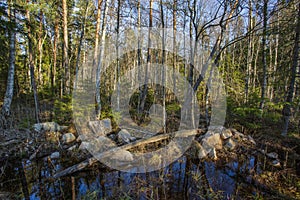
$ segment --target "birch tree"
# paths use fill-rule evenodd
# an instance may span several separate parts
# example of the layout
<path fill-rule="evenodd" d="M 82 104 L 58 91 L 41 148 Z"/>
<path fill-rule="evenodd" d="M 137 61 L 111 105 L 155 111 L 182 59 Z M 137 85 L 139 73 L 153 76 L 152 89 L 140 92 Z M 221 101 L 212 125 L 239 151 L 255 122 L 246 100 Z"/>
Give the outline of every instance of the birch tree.
<path fill-rule="evenodd" d="M 96 115 L 98 119 L 100 118 L 101 114 L 101 100 L 100 96 L 101 78 L 101 73 L 102 61 L 104 54 L 104 48 L 106 37 L 106 17 L 107 15 L 110 2 L 110 0 L 106 0 L 105 3 L 105 7 L 103 15 L 102 29 L 101 40 L 100 50 L 98 62 L 96 73 L 96 89 L 95 93 L 96 99 Z"/>
<path fill-rule="evenodd" d="M 13 97 L 14 89 L 14 82 L 15 70 L 16 50 L 16 30 L 15 26 L 16 26 L 15 22 L 15 18 L 14 1 L 11 0 L 9 3 L 9 10 L 8 15 L 10 20 L 9 39 L 9 64 L 8 71 L 7 84 L 6 91 L 2 108 L 1 113 L 2 118 L 1 120 L 4 126 L 5 123 L 5 119 L 10 115 L 10 109 Z"/>
<path fill-rule="evenodd" d="M 264 109 L 265 102 L 265 98 L 267 85 L 267 48 L 266 44 L 267 40 L 267 32 L 268 14 L 268 0 L 264 0 L 263 3 L 263 26 L 262 45 L 262 56 L 263 74 L 261 88 L 261 100 L 259 108 L 262 110 Z"/>
<path fill-rule="evenodd" d="M 62 7 L 63 21 L 62 26 L 63 24 L 63 67 L 65 71 L 64 78 L 64 89 L 66 94 L 70 94 L 70 89 L 71 91 L 70 84 L 70 76 L 69 61 L 69 57 L 68 50 L 69 52 L 68 37 L 68 15 L 67 0 L 62 0 Z"/>

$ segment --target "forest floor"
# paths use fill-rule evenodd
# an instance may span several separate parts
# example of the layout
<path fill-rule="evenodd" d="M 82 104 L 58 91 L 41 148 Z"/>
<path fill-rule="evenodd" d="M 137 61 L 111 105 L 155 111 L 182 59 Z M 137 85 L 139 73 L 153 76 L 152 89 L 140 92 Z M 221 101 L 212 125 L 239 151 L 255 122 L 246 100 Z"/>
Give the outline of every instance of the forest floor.
<path fill-rule="evenodd" d="M 281 127 L 280 123 L 268 119 L 248 118 L 249 119 L 236 117 L 233 119 L 231 118 L 230 123 L 226 122 L 231 128 L 235 128 L 244 134 L 252 136 L 255 140 L 257 150 L 261 149 L 267 152 L 276 152 L 283 165 L 279 167 L 266 168 L 262 173 L 254 175 L 256 186 L 270 196 L 265 196 L 266 199 L 271 199 L 277 195 L 281 198 L 291 199 L 300 199 L 300 134 L 295 131 L 293 134 L 286 136 L 281 136 L 280 133 Z M 4 161 L 14 162 L 15 160 L 22 159 L 27 159 L 35 153 L 36 149 L 44 143 L 45 143 L 45 136 L 37 133 L 32 130 L 32 121 L 34 121 L 34 114 L 32 114 L 33 108 L 27 105 L 19 106 L 14 107 L 19 112 L 13 114 L 14 117 L 10 125 L 17 125 L 13 122 L 18 122 L 20 126 L 14 126 L 7 129 L 0 129 L 0 163 L 5 163 Z M 54 101 L 44 101 L 41 107 L 44 110 L 43 115 L 47 118 L 53 114 L 49 114 L 55 105 Z M 58 149 L 58 147 L 49 143 L 46 144 L 49 144 L 47 150 L 42 153 L 42 155 L 46 155 Z M 246 127 L 244 122 L 248 120 L 255 124 L 260 124 L 260 126 L 253 128 Z M 61 111 L 64 109 L 69 113 L 68 106 L 63 103 L 55 106 Z M 67 120 L 65 125 L 69 125 L 69 129 L 66 131 L 77 132 L 72 124 Z M 61 118 L 61 120 L 68 118 L 67 113 L 63 113 L 55 119 L 56 121 Z M 1 164 L 0 179 L 5 171 L 5 166 Z M 291 124 L 290 128 L 297 130 L 297 125 L 295 124 Z M 77 161 L 72 160 L 71 162 L 77 162 L 84 158 L 78 158 Z"/>

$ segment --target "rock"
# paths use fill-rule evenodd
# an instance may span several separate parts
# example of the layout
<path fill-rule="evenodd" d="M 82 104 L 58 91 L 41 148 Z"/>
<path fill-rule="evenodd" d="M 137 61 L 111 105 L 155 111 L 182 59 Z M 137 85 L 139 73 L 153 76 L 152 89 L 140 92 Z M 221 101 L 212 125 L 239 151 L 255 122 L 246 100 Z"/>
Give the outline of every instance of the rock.
<path fill-rule="evenodd" d="M 67 133 L 63 135 L 62 138 L 62 142 L 65 143 L 70 143 L 76 140 L 76 137 L 71 133 Z"/>
<path fill-rule="evenodd" d="M 208 154 L 208 155 L 211 159 L 216 160 L 218 159 L 217 155 L 216 148 L 212 148 L 212 149 Z"/>
<path fill-rule="evenodd" d="M 236 147 L 236 143 L 233 139 L 229 138 L 225 145 L 225 149 L 226 148 L 230 150 L 232 150 Z"/>
<path fill-rule="evenodd" d="M 222 126 L 209 126 L 208 129 L 209 129 L 208 132 L 212 132 L 216 134 L 218 133 L 219 134 L 223 133 L 222 132 L 225 128 Z"/>
<path fill-rule="evenodd" d="M 90 143 L 88 142 L 83 141 L 80 145 L 79 148 L 79 150 L 88 150 L 90 147 Z"/>
<path fill-rule="evenodd" d="M 234 136 L 236 133 L 240 133 L 240 132 L 233 128 L 230 128 L 230 130 L 233 134 Z"/>
<path fill-rule="evenodd" d="M 59 125 L 55 122 L 44 122 L 46 123 L 42 123 L 34 124 L 33 126 L 34 130 L 38 132 L 43 131 L 49 131 L 53 132 L 62 131 L 68 128 L 67 126 L 61 126 Z"/>
<path fill-rule="evenodd" d="M 95 135 L 100 136 L 105 136 L 111 132 L 112 132 L 111 120 L 109 119 L 102 119 L 104 120 L 96 121 L 90 121 L 89 120 L 88 125 Z"/>
<path fill-rule="evenodd" d="M 232 132 L 228 129 L 226 129 L 222 131 L 221 136 L 222 139 L 225 140 L 232 137 Z"/>
<path fill-rule="evenodd" d="M 274 152 L 270 152 L 272 153 L 267 153 L 266 156 L 272 159 L 278 159 L 278 154 Z"/>
<path fill-rule="evenodd" d="M 95 155 L 108 150 L 117 146 L 112 140 L 107 137 L 101 136 L 98 137 L 93 139 L 94 140 L 88 141 L 83 141 L 79 147 L 80 150 L 84 150 L 85 149 L 89 151 L 90 152 Z"/>
<path fill-rule="evenodd" d="M 130 133 L 125 129 L 122 129 L 118 134 L 118 141 L 121 143 L 130 143 L 130 141 L 133 141 L 137 139 L 133 137 L 132 137 Z"/>
<path fill-rule="evenodd" d="M 89 141 L 93 138 L 89 135 L 85 134 L 82 134 L 78 136 L 76 140 L 76 142 Z"/>
<path fill-rule="evenodd" d="M 272 163 L 273 166 L 276 167 L 281 167 L 280 161 L 278 160 L 274 160 Z"/>
<path fill-rule="evenodd" d="M 211 136 L 215 134 L 213 131 L 209 130 L 208 130 L 203 137 L 206 138 Z"/>
<path fill-rule="evenodd" d="M 75 145 L 73 146 L 72 146 L 67 149 L 68 151 L 72 151 L 76 149 L 77 146 Z"/>
<path fill-rule="evenodd" d="M 50 157 L 52 159 L 58 159 L 60 157 L 60 153 L 59 152 L 55 152 L 51 154 Z"/>
<path fill-rule="evenodd" d="M 249 135 L 248 134 L 248 138 L 249 142 L 250 142 L 255 145 L 256 145 L 256 143 L 254 139 Z"/>
<path fill-rule="evenodd" d="M 198 158 L 201 159 L 206 158 L 207 157 L 207 153 L 203 147 L 199 144 L 201 148 L 198 150 Z"/>
<path fill-rule="evenodd" d="M 114 154 L 111 156 L 111 160 L 112 159 L 122 162 L 130 162 L 134 160 L 133 157 L 133 156 L 129 151 L 125 150 L 121 150 L 119 151 L 118 151 Z"/>
<path fill-rule="evenodd" d="M 195 158 L 203 159 L 203 158 L 207 157 L 207 153 L 200 143 L 198 141 L 194 140 L 193 141 L 191 145 L 190 151 L 189 151 L 192 157 Z"/>
<path fill-rule="evenodd" d="M 220 135 L 221 134 L 216 134 L 210 135 L 212 134 L 206 134 L 204 138 L 203 138 L 201 143 L 204 148 L 207 152 L 209 152 L 211 148 L 216 148 L 217 150 L 222 149 L 222 141 Z"/>
<path fill-rule="evenodd" d="M 239 141 L 242 140 L 243 140 L 247 137 L 245 135 L 239 132 L 236 132 L 233 137 L 235 139 Z"/>

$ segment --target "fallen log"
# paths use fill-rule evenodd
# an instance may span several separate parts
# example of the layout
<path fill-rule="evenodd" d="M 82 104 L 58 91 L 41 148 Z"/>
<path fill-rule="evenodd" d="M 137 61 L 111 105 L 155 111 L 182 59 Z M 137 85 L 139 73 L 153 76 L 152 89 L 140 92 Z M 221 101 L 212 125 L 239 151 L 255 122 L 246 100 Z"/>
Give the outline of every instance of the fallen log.
<path fill-rule="evenodd" d="M 61 171 L 54 174 L 53 178 L 58 178 L 81 170 L 95 163 L 100 159 L 106 158 L 107 157 L 121 150 L 128 150 L 139 146 L 148 144 L 160 141 L 167 139 L 168 139 L 172 136 L 169 134 L 163 134 L 159 135 L 148 138 L 141 139 L 128 144 L 123 145 L 106 151 L 98 154 L 97 156 L 94 156 L 85 160 L 66 169 Z M 185 130 L 181 131 L 175 132 L 175 137 L 186 137 L 195 136 L 198 132 L 198 130 Z"/>

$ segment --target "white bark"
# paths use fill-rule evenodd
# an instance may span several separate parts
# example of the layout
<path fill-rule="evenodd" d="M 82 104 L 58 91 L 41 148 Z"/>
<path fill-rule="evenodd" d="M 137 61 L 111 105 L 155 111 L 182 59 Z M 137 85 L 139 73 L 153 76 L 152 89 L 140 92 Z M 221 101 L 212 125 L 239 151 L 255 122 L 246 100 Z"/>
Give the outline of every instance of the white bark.
<path fill-rule="evenodd" d="M 105 9 L 103 14 L 102 33 L 101 39 L 100 52 L 97 69 L 96 74 L 96 105 L 97 103 L 96 112 L 97 117 L 99 120 L 101 113 L 101 101 L 100 97 L 101 75 L 102 59 L 104 55 L 104 48 L 106 36 L 106 18 L 108 10 L 108 5 L 110 4 L 110 0 L 106 0 L 105 5 Z"/>
<path fill-rule="evenodd" d="M 9 61 L 9 65 L 8 74 L 6 91 L 3 104 L 1 113 L 3 117 L 4 116 L 8 116 L 10 112 L 10 109 L 12 101 L 14 88 L 14 83 L 15 67 L 16 47 L 16 32 L 14 27 L 12 27 L 9 34 L 10 38 L 10 42 Z M 13 7 L 10 12 L 10 19 L 12 23 L 12 26 L 16 25 L 15 24 L 14 16 L 14 12 Z"/>

